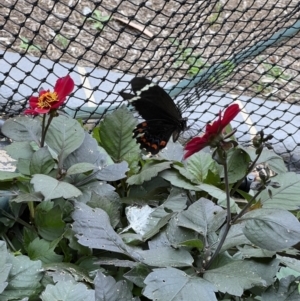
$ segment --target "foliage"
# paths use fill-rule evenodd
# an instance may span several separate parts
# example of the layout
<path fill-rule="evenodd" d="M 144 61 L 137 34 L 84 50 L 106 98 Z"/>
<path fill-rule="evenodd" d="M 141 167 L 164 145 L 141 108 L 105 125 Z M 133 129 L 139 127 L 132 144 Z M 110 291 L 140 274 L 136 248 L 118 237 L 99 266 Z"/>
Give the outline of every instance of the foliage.
<path fill-rule="evenodd" d="M 227 178 L 222 165 L 208 153 L 201 151 L 182 162 L 183 148 L 180 144 L 171 142 L 157 157 L 144 156 L 131 136 L 137 121 L 124 106 L 105 117 L 93 132 L 94 138 L 80 127 L 78 122 L 62 114 L 53 118 L 44 141 L 44 147 L 40 145 L 41 138 L 42 118 L 19 117 L 7 120 L 2 129 L 3 133 L 13 141 L 6 149 L 7 153 L 16 160 L 16 172 L 0 172 L 0 221 L 1 225 L 0 258 L 0 300 L 73 300 L 155 300 L 159 301 L 178 300 L 196 301 L 233 300 L 299 300 L 300 263 L 298 250 L 294 247 L 300 240 L 300 224 L 296 216 L 300 207 L 299 188 L 300 176 L 287 171 L 281 158 L 272 151 L 238 146 L 228 151 L 227 156 L 228 173 Z M 262 171 L 249 192 L 240 189 L 240 185 L 245 176 L 258 164 L 268 163 L 269 168 L 276 172 L 276 176 L 263 175 Z M 230 210 L 226 208 L 226 178 L 228 179 Z"/>

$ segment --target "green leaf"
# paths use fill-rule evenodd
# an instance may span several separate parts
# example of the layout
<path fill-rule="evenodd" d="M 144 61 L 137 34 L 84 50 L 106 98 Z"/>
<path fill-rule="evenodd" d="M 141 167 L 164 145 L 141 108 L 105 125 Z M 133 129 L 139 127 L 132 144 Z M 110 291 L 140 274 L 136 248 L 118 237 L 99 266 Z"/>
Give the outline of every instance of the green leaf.
<path fill-rule="evenodd" d="M 33 154 L 30 164 L 30 173 L 31 175 L 38 174 L 48 174 L 54 168 L 55 164 L 55 163 L 47 146 L 41 148 Z"/>
<path fill-rule="evenodd" d="M 288 267 L 300 273 L 300 260 L 298 260 L 294 258 L 281 256 L 277 254 L 276 256 L 280 261 L 281 263 L 287 267 Z"/>
<path fill-rule="evenodd" d="M 34 141 L 38 143 L 39 143 L 39 138 L 41 134 L 41 130 L 42 128 L 40 122 L 38 118 L 33 119 L 26 116 L 19 116 L 19 117 L 8 119 L 4 124 L 1 129 L 2 133 L 14 141 L 20 142 L 21 141 Z"/>
<path fill-rule="evenodd" d="M 142 257 L 141 261 L 149 266 L 160 267 L 182 267 L 191 266 L 194 260 L 190 253 L 186 250 L 182 248 L 178 249 L 175 249 L 171 247 L 162 247 L 143 251 L 139 251 L 139 253 Z"/>
<path fill-rule="evenodd" d="M 128 170 L 128 166 L 127 162 L 120 162 L 122 163 L 118 163 L 110 165 L 98 166 L 98 170 L 96 174 L 96 178 L 103 181 L 116 181 L 126 177 L 126 173 Z"/>
<path fill-rule="evenodd" d="M 151 273 L 149 274 L 145 280 L 146 287 L 143 291 L 143 295 L 151 300 L 160 301 L 181 301 L 185 300 L 210 301 L 217 301 L 214 291 L 215 291 L 215 287 L 209 282 L 199 277 L 193 276 L 189 276 L 184 272 L 174 268 L 165 268 L 163 269 L 156 269 Z"/>
<path fill-rule="evenodd" d="M 206 198 L 201 198 L 201 199 L 192 204 L 187 210 L 183 211 L 178 214 L 178 220 L 177 225 L 183 227 L 188 228 L 193 230 L 205 237 L 208 232 L 216 231 L 224 222 L 226 217 L 226 211 L 209 200 L 205 199 Z"/>
<path fill-rule="evenodd" d="M 42 266 L 41 261 L 31 261 L 27 256 L 21 255 L 15 257 L 10 255 L 8 261 L 12 266 L 9 276 L 7 286 L 0 296 L 0 300 L 3 301 L 23 298 L 26 297 L 35 296 L 40 291 L 41 287 L 40 281 L 43 275 L 42 270 Z"/>
<path fill-rule="evenodd" d="M 278 155 L 272 150 L 264 149 L 259 158 L 256 164 L 267 163 L 269 168 L 275 172 L 279 174 L 288 172 L 287 171 L 287 169 L 282 157 Z M 256 160 L 257 155 L 256 153 L 256 149 L 252 148 L 243 148 L 250 156 L 252 161 Z"/>
<path fill-rule="evenodd" d="M 4 182 L 14 180 L 20 178 L 21 178 L 24 176 L 20 173 L 5 171 L 0 170 L 0 182 Z"/>
<path fill-rule="evenodd" d="M 197 239 L 190 239 L 192 240 L 187 240 L 182 242 L 177 245 L 180 246 L 184 246 L 192 248 L 197 248 L 198 250 L 202 250 L 204 246 L 203 242 L 201 240 Z"/>
<path fill-rule="evenodd" d="M 142 264 L 139 264 L 134 267 L 128 272 L 123 275 L 125 279 L 127 279 L 139 287 L 145 287 L 145 285 L 144 281 L 147 276 L 151 271 L 148 267 Z"/>
<path fill-rule="evenodd" d="M 98 301 L 132 301 L 134 300 L 131 291 L 128 286 L 127 282 L 124 280 L 116 282 L 114 278 L 110 276 L 106 276 L 102 273 L 98 271 L 94 281 L 95 289 L 95 299 Z"/>
<path fill-rule="evenodd" d="M 203 278 L 213 283 L 222 293 L 228 293 L 235 296 L 242 296 L 243 291 L 251 288 L 255 286 L 267 286 L 273 283 L 275 275 L 278 270 L 279 266 L 279 260 L 274 259 L 267 264 L 265 263 L 260 263 L 252 260 L 234 261 L 231 262 L 218 268 L 206 271 Z"/>
<path fill-rule="evenodd" d="M 86 173 L 94 170 L 95 168 L 95 166 L 94 165 L 90 163 L 86 163 L 82 162 L 83 163 L 78 163 L 73 165 L 67 170 L 67 174 L 65 175 L 71 175 L 75 174 Z"/>
<path fill-rule="evenodd" d="M 49 242 L 44 240 L 37 237 L 30 243 L 29 244 L 27 249 L 28 255 L 29 256 L 31 260 L 41 260 L 44 264 L 52 262 L 59 262 L 63 260 L 63 256 L 55 253 L 54 250 L 56 246 L 57 245 L 52 243 L 54 242 Z"/>
<path fill-rule="evenodd" d="M 178 141 L 174 143 L 172 139 L 170 139 L 167 145 L 163 150 L 159 152 L 159 157 L 169 161 L 182 161 L 183 155 L 183 148 L 184 148 Z"/>
<path fill-rule="evenodd" d="M 249 166 L 250 161 L 250 157 L 243 149 L 236 148 L 232 149 L 231 149 L 228 153 L 229 158 L 227 163 L 228 167 L 228 177 L 229 183 L 234 183 L 241 179 L 245 176 Z"/>
<path fill-rule="evenodd" d="M 95 294 L 94 290 L 88 289 L 87 286 L 81 283 L 72 283 L 72 281 L 61 281 L 59 282 L 58 282 L 54 285 L 49 284 L 47 285 L 45 290 L 41 295 L 41 297 L 42 301 L 51 301 L 55 300 L 64 301 L 78 301 L 87 300 L 91 301 L 95 300 Z"/>
<path fill-rule="evenodd" d="M 278 251 L 290 247 L 299 242 L 300 232 L 300 224 L 296 217 L 291 213 L 287 211 L 278 209 L 258 209 L 249 212 L 240 219 L 240 222 L 243 222 L 244 227 L 243 231 L 245 235 L 251 242 L 264 249 L 272 251 Z"/>
<path fill-rule="evenodd" d="M 300 272 L 298 272 L 291 268 L 287 267 L 281 267 L 279 271 L 276 276 L 279 280 L 283 278 L 289 277 L 289 276 L 293 275 L 295 278 L 300 277 Z"/>
<path fill-rule="evenodd" d="M 294 276 L 288 276 L 288 277 L 280 279 L 279 283 L 277 282 L 272 286 L 271 286 L 265 290 L 262 294 L 262 301 L 299 301 L 300 299 L 300 295 L 298 290 L 299 282 L 300 278 L 298 276 L 297 281 Z"/>
<path fill-rule="evenodd" d="M 156 177 L 158 174 L 160 172 L 170 168 L 172 162 L 166 162 L 152 161 L 148 160 L 145 164 L 139 174 L 131 176 L 132 177 L 128 178 L 126 182 L 130 185 L 141 185 L 143 182 L 148 181 L 154 177 Z"/>
<path fill-rule="evenodd" d="M 224 207 L 225 209 L 227 204 L 226 199 L 226 192 L 222 190 L 217 187 L 203 183 L 202 184 L 195 186 L 199 189 L 196 190 L 202 190 L 208 193 L 209 195 L 218 200 L 218 205 Z M 238 206 L 236 204 L 234 200 L 235 199 L 230 198 L 230 204 L 231 212 L 234 213 L 239 212 L 240 210 Z"/>
<path fill-rule="evenodd" d="M 162 178 L 170 182 L 173 186 L 185 189 L 187 190 L 198 191 L 201 189 L 194 185 L 184 177 L 177 172 L 173 170 L 164 170 L 160 175 Z"/>
<path fill-rule="evenodd" d="M 73 226 L 73 230 L 76 234 L 75 236 L 77 237 L 80 244 L 91 248 L 100 249 L 106 250 L 119 253 L 126 254 L 131 258 L 134 254 L 128 246 L 126 246 L 121 238 L 113 229 L 110 224 L 109 218 L 105 211 L 98 208 L 94 209 L 82 203 L 75 203 L 75 209 L 72 215 L 74 221 Z"/>
<path fill-rule="evenodd" d="M 135 141 L 132 137 L 132 132 L 137 123 L 131 112 L 130 113 L 124 105 L 110 114 L 106 114 L 103 120 L 100 125 L 99 131 L 100 143 L 101 145 L 115 161 L 121 161 L 125 155 L 131 152 L 134 153 L 139 153 L 140 151 L 138 146 Z"/>
<path fill-rule="evenodd" d="M 92 192 L 92 196 L 90 200 L 87 204 L 88 205 L 93 208 L 99 208 L 105 211 L 108 215 L 110 219 L 110 222 L 113 227 L 116 227 L 120 221 L 121 204 L 119 195 L 115 192 L 110 192 L 112 193 L 99 195 Z"/>
<path fill-rule="evenodd" d="M 65 224 L 62 219 L 62 212 L 60 207 L 59 206 L 55 206 L 52 208 L 45 208 L 45 202 L 43 202 L 38 205 L 36 209 L 35 216 L 35 223 L 37 227 L 39 234 L 45 239 L 49 241 L 52 241 L 56 239 L 61 237 L 61 236 L 65 230 Z"/>
<path fill-rule="evenodd" d="M 69 199 L 81 195 L 81 191 L 74 186 L 68 183 L 59 181 L 49 176 L 41 174 L 38 174 L 34 175 L 30 183 L 33 184 L 34 188 L 36 192 L 41 192 L 42 194 L 45 198 L 45 200 L 49 200 L 58 198 L 62 197 L 66 199 Z"/>
<path fill-rule="evenodd" d="M 45 141 L 47 145 L 57 153 L 59 160 L 59 164 L 61 165 L 65 158 L 73 152 L 80 147 L 84 139 L 84 130 L 77 121 L 69 117 L 64 116 L 60 115 L 57 117 L 53 118 L 50 126 L 47 132 Z"/>
<path fill-rule="evenodd" d="M 34 152 L 30 144 L 30 141 L 23 141 L 21 142 L 14 142 L 11 144 L 5 147 L 6 152 L 8 153 L 10 157 L 17 160 L 21 158 L 24 159 L 31 159 L 32 156 Z"/>
<path fill-rule="evenodd" d="M 22 202 L 26 203 L 31 202 L 41 202 L 42 200 L 42 196 L 38 193 L 23 193 L 21 191 L 17 197 L 12 199 L 11 202 L 22 203 Z"/>
<path fill-rule="evenodd" d="M 174 212 L 179 212 L 186 208 L 187 201 L 188 199 L 186 193 L 180 189 L 173 187 L 170 192 L 170 194 L 167 199 L 163 204 L 164 208 L 171 210 Z"/>
<path fill-rule="evenodd" d="M 5 242 L 1 241 L 0 242 L 0 294 L 2 293 L 7 286 L 8 285 L 7 278 L 8 280 L 8 276 L 12 267 L 12 265 L 11 263 L 7 263 L 9 253 L 8 253 Z M 0 298 L 1 300 L 1 296 Z"/>
<path fill-rule="evenodd" d="M 210 171 L 214 173 L 218 173 L 218 169 L 217 164 L 212 158 L 211 154 L 209 153 L 202 152 L 198 152 L 186 160 L 186 170 L 193 175 L 193 182 L 196 183 L 201 183 L 205 180 L 207 176 L 209 171 Z"/>
<path fill-rule="evenodd" d="M 16 167 L 17 171 L 23 174 L 23 175 L 27 175 L 30 176 L 31 174 L 30 170 L 30 166 L 31 160 L 29 159 L 19 158 L 17 162 L 17 166 Z"/>
<path fill-rule="evenodd" d="M 287 172 L 289 173 L 280 174 L 272 178 L 272 181 L 278 182 L 281 186 L 278 188 L 273 188 L 269 186 L 268 190 L 271 190 L 272 198 L 270 196 L 267 190 L 262 191 L 263 192 L 259 195 L 263 208 L 273 208 L 289 210 L 298 210 L 300 206 L 300 197 L 299 199 L 300 191 L 300 175 L 292 172 Z"/>

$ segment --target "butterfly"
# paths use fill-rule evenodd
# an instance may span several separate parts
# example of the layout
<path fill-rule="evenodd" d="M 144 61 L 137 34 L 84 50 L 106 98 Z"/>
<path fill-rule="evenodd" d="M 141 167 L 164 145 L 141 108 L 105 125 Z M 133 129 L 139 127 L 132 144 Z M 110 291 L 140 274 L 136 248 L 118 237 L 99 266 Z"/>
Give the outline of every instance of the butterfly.
<path fill-rule="evenodd" d="M 145 150 L 153 155 L 157 154 L 161 150 L 166 146 L 171 136 L 173 136 L 174 143 L 178 138 L 181 132 L 185 130 L 187 125 L 187 119 L 183 118 L 179 108 L 177 107 L 172 99 L 164 89 L 144 77 L 136 77 L 131 80 L 132 94 L 121 91 L 120 95 L 131 104 L 135 107 L 136 110 L 145 121 L 139 123 L 133 131 L 133 136 L 140 145 L 140 148 Z"/>

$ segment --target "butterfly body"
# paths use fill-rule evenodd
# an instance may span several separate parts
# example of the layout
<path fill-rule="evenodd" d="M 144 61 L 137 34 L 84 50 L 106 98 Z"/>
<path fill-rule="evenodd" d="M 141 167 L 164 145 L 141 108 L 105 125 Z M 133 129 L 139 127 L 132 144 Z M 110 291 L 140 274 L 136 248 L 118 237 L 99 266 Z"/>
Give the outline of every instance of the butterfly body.
<path fill-rule="evenodd" d="M 133 132 L 134 137 L 140 145 L 140 148 L 144 149 L 154 155 L 166 146 L 171 136 L 173 136 L 174 143 L 178 139 L 180 132 L 185 130 L 186 126 L 186 119 L 182 117 L 181 112 L 172 99 L 164 90 L 156 84 L 143 77 L 136 77 L 131 82 L 132 89 L 135 94 L 120 92 L 120 94 L 124 99 L 129 101 L 135 108 L 136 110 L 145 120 L 137 125 Z"/>

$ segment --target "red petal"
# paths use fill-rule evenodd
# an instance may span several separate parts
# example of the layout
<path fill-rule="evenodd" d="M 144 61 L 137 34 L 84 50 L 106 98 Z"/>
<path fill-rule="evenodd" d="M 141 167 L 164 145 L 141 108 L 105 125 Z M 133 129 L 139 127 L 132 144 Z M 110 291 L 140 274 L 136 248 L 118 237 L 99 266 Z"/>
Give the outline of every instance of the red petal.
<path fill-rule="evenodd" d="M 190 140 L 186 145 L 184 150 L 187 151 L 184 155 L 184 159 L 188 158 L 190 156 L 199 151 L 208 145 L 208 137 L 205 133 L 205 135 L 201 137 L 196 137 Z"/>
<path fill-rule="evenodd" d="M 40 113 L 37 113 L 34 109 L 28 108 L 30 109 L 26 109 L 24 112 L 25 115 L 37 115 Z"/>
<path fill-rule="evenodd" d="M 224 117 L 222 118 L 221 127 L 222 125 L 222 130 L 233 120 L 240 111 L 239 105 L 237 104 L 232 104 L 226 109 L 224 113 Z"/>
<path fill-rule="evenodd" d="M 32 96 L 29 98 L 29 103 L 30 107 L 34 109 L 36 106 L 37 108 L 38 101 L 38 97 Z"/>
<path fill-rule="evenodd" d="M 54 106 L 59 107 L 58 106 L 62 104 L 67 96 L 73 91 L 74 87 L 74 82 L 72 78 L 68 75 L 66 77 L 60 78 L 57 81 L 54 88 L 54 91 L 57 93 L 59 101 L 59 105 L 57 106 L 57 104 Z"/>

